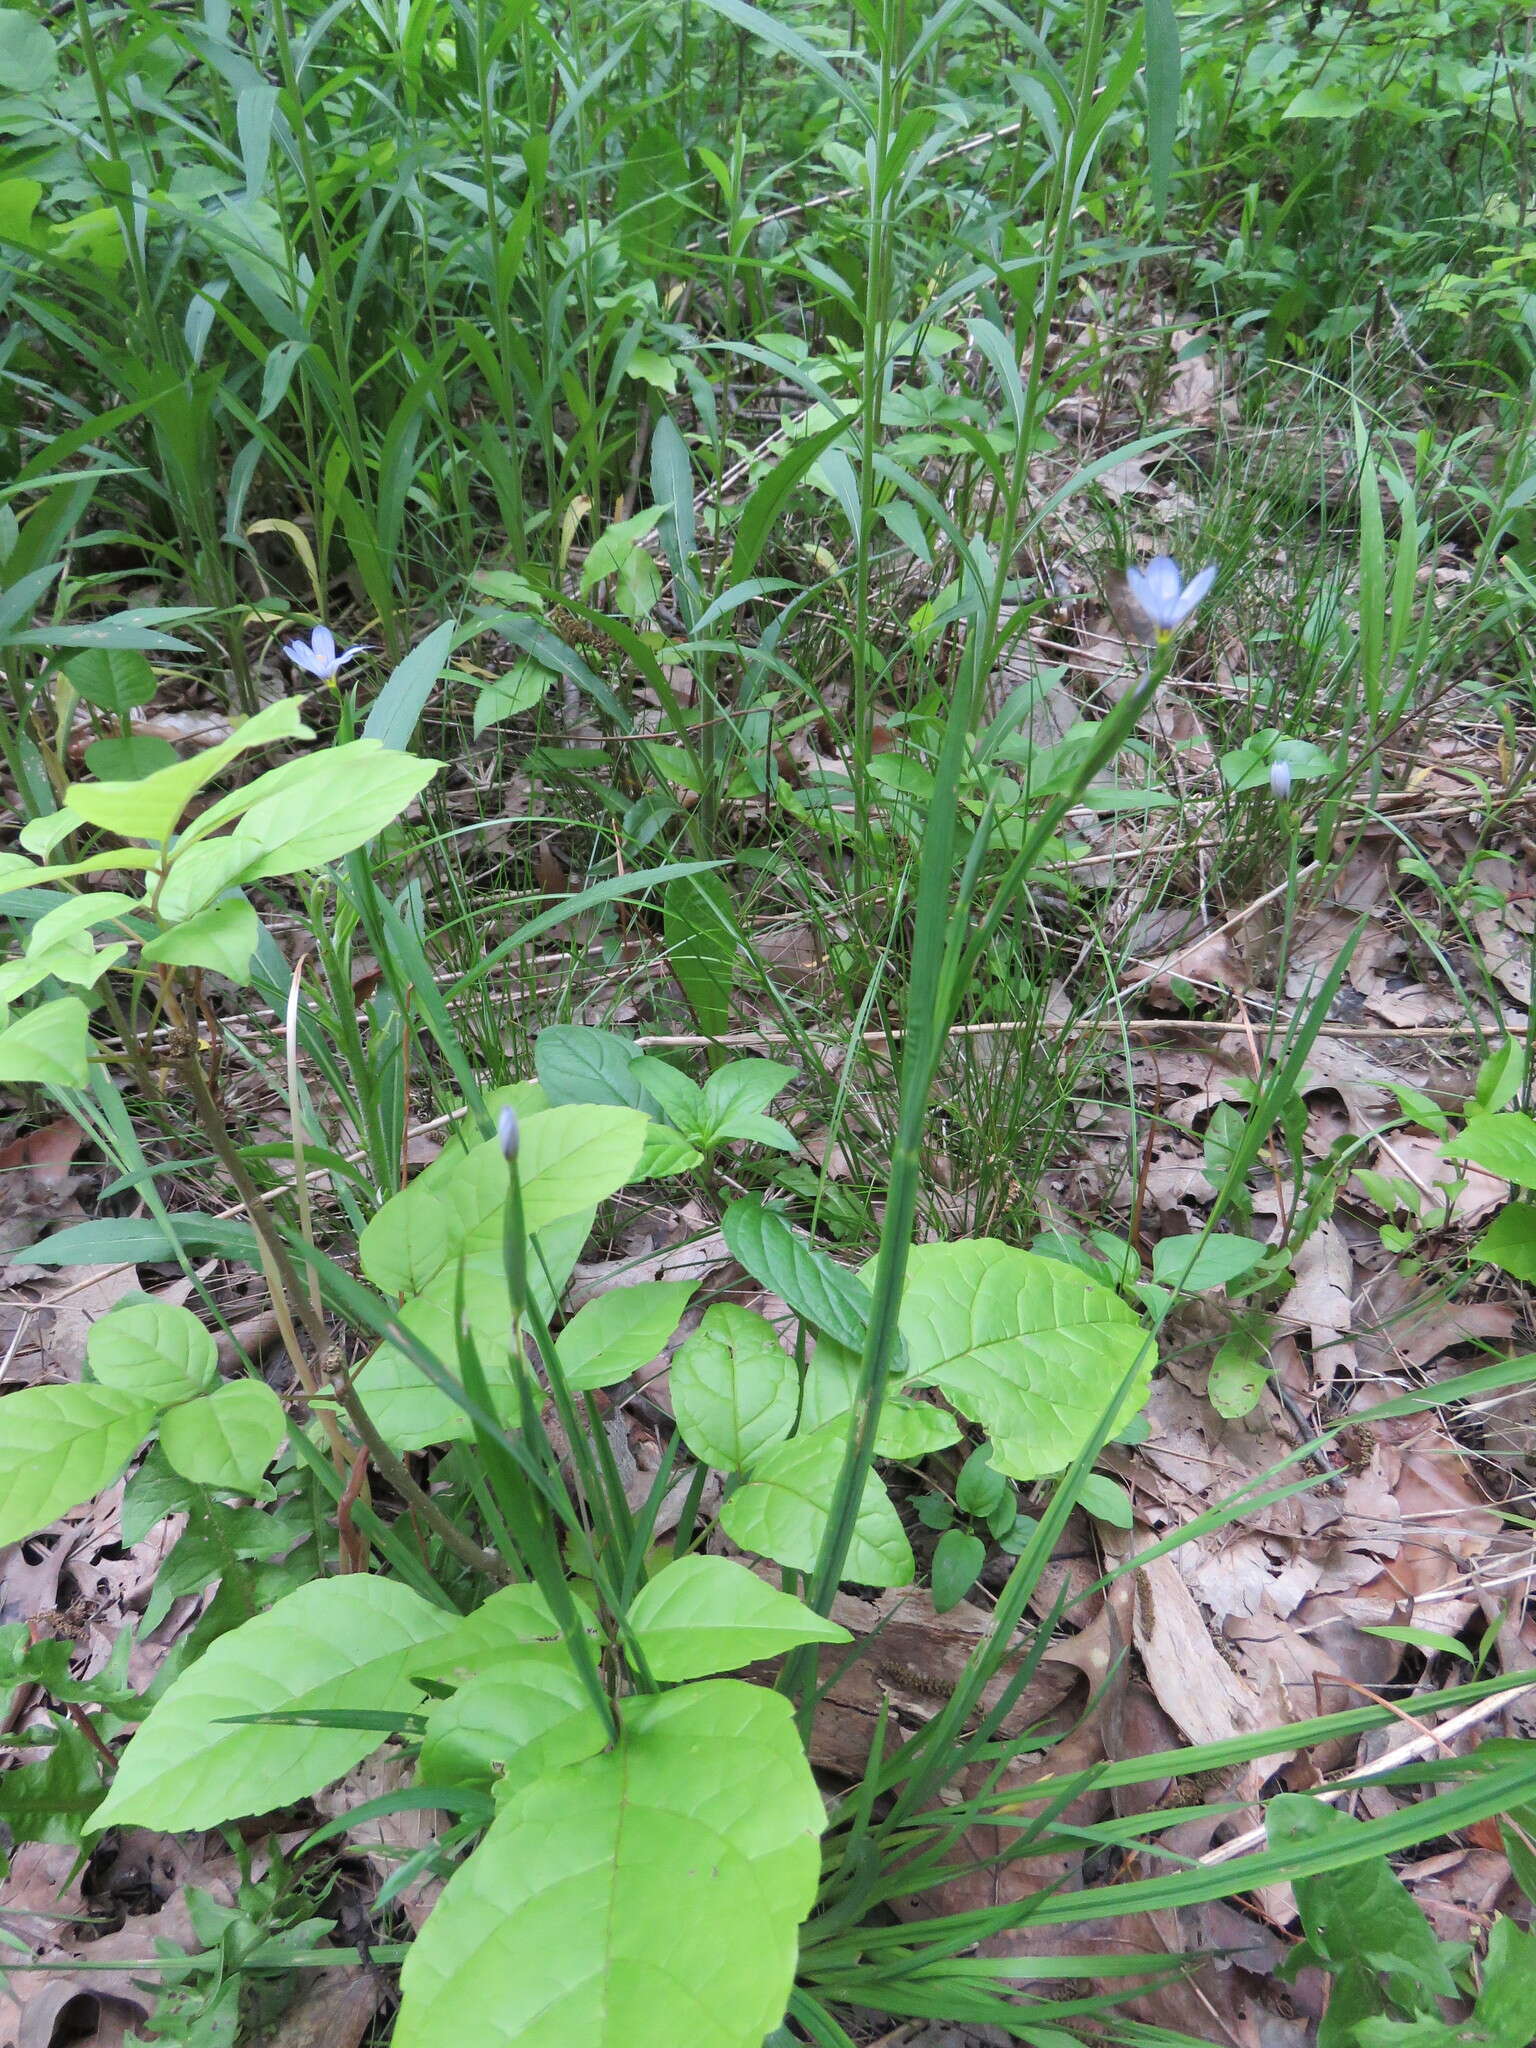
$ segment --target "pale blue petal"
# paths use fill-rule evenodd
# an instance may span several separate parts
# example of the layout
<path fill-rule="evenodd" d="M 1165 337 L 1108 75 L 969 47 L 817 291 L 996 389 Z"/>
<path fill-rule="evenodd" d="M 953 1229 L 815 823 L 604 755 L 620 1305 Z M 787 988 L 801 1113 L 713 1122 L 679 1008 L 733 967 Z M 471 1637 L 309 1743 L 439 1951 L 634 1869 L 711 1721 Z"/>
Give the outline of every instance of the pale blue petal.
<path fill-rule="evenodd" d="M 1177 563 L 1169 556 L 1157 556 L 1150 561 L 1145 572 L 1145 580 L 1151 601 L 1147 607 L 1161 623 L 1177 609 L 1180 595 L 1181 577 Z"/>
<path fill-rule="evenodd" d="M 1177 602 L 1176 611 L 1177 622 L 1182 622 L 1205 597 L 1213 585 L 1217 572 L 1216 565 L 1209 565 L 1197 574 L 1184 589 Z"/>
<path fill-rule="evenodd" d="M 318 661 L 309 644 L 303 641 L 297 640 L 283 643 L 282 651 L 293 664 L 310 675 L 323 678 L 326 672 L 324 668 Z"/>
<path fill-rule="evenodd" d="M 336 645 L 334 636 L 329 628 L 322 624 L 316 624 L 311 636 L 311 646 L 318 661 L 323 664 L 325 673 L 333 673 L 336 659 Z"/>

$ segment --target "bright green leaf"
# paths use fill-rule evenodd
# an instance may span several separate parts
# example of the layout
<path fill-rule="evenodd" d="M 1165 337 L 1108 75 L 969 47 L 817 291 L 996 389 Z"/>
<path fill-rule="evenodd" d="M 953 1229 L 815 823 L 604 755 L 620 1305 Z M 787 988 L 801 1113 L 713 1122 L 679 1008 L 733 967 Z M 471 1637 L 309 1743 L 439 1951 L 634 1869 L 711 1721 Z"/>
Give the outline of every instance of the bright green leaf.
<path fill-rule="evenodd" d="M 1161 1239 L 1153 1246 L 1153 1275 L 1158 1284 L 1191 1294 L 1206 1293 L 1229 1285 L 1251 1272 L 1265 1257 L 1266 1247 L 1248 1238 L 1236 1235 L 1187 1233 Z"/>
<path fill-rule="evenodd" d="M 382 1740 L 377 1730 L 271 1724 L 230 1725 L 231 1715 L 345 1710 L 415 1711 L 423 1696 L 405 1676 L 420 1648 L 451 1627 L 456 1617 L 396 1582 L 368 1574 L 314 1580 L 215 1641 L 165 1692 L 128 1745 L 106 1802 L 93 1819 L 94 1828 L 134 1824 L 168 1832 L 210 1828 L 232 1819 L 288 1805 L 346 1774 Z"/>
<path fill-rule="evenodd" d="M 1526 1282 L 1536 1282 L 1536 1203 L 1512 1202 L 1497 1214 L 1473 1247 L 1473 1258 L 1490 1263 L 1516 1278 Z"/>
<path fill-rule="evenodd" d="M 720 1522 L 735 1543 L 798 1571 L 814 1569 L 844 1455 L 847 1429 L 835 1424 L 769 1449 L 756 1463 L 750 1481 L 730 1496 L 721 1508 Z M 867 1476 L 843 1576 L 848 1580 L 873 1587 L 909 1584 L 914 1574 L 913 1556 L 897 1511 L 877 1474 Z"/>
<path fill-rule="evenodd" d="M 726 1302 L 707 1308 L 698 1330 L 679 1347 L 670 1368 L 669 1385 L 674 1415 L 685 1442 L 698 1459 L 727 1473 L 748 1470 L 765 1449 L 784 1440 L 794 1425 L 798 1396 L 797 1373 L 770 1323 L 754 1312 Z"/>
<path fill-rule="evenodd" d="M 991 1436 L 995 1465 L 1013 1479 L 1032 1479 L 1068 1466 L 1098 1425 L 1128 1372 L 1135 1371 L 1113 1419 L 1119 1429 L 1146 1403 L 1155 1349 L 1137 1315 L 1121 1298 L 1065 1265 L 989 1239 L 914 1246 L 901 1311 L 914 1380 L 933 1385 Z"/>
<path fill-rule="evenodd" d="M 260 939 L 260 925 L 252 905 L 241 896 L 221 900 L 169 929 L 143 947 L 140 957 L 144 963 L 211 969 L 239 985 L 249 981 L 250 964 Z"/>
<path fill-rule="evenodd" d="M 583 1305 L 560 1332 L 557 1345 L 562 1369 L 571 1388 L 584 1391 L 611 1386 L 657 1357 L 674 1332 L 698 1282 L 642 1282 L 615 1288 Z"/>
<path fill-rule="evenodd" d="M 459 1690 L 430 1709 L 418 1767 L 418 1781 L 424 1785 L 462 1784 L 487 1789 L 494 1783 L 502 1794 L 601 1751 L 608 1736 L 584 1684 L 570 1662 L 514 1656 L 476 1673 Z"/>
<path fill-rule="evenodd" d="M 281 1402 L 265 1382 L 249 1378 L 226 1383 L 210 1394 L 172 1409 L 162 1418 L 159 1434 L 161 1448 L 168 1462 L 180 1475 L 202 1486 L 248 1494 L 256 1492 L 287 1428 Z"/>
<path fill-rule="evenodd" d="M 1444 1157 L 1463 1159 L 1522 1188 L 1536 1189 L 1536 1120 L 1524 1112 L 1502 1112 L 1471 1117 L 1460 1135 L 1446 1140 L 1440 1148 Z"/>
<path fill-rule="evenodd" d="M 843 1643 L 852 1640 L 845 1629 L 821 1617 L 791 1595 L 772 1588 L 745 1566 L 721 1557 L 693 1554 L 665 1566 L 640 1592 L 630 1607 L 628 1620 L 654 1677 L 665 1682 L 695 1679 L 772 1657 L 805 1642 Z"/>
<path fill-rule="evenodd" d="M 154 1422 L 155 1404 L 119 1389 L 87 1384 L 36 1386 L 6 1396 L 0 1403 L 0 1546 L 15 1542 L 47 1526 L 62 1514 L 93 1497 L 120 1475 Z"/>
<path fill-rule="evenodd" d="M 239 753 L 281 739 L 311 737 L 302 719 L 302 705 L 299 699 L 284 699 L 270 705 L 238 727 L 230 739 L 141 780 L 71 784 L 66 792 L 66 807 L 81 819 L 125 838 L 164 844 L 193 795 L 220 773 Z"/>
<path fill-rule="evenodd" d="M 31 1083 L 53 1087 L 85 1088 L 89 1080 L 88 1012 L 83 1002 L 74 997 L 63 997 L 40 1004 L 16 1018 L 0 1031 L 0 1082 Z"/>
<path fill-rule="evenodd" d="M 799 1926 L 815 1896 L 823 1809 L 786 1700 L 761 1688 L 719 1679 L 623 1704 L 623 1737 L 614 1749 L 542 1776 L 509 1796 L 485 1840 L 455 1873 L 406 1962 L 392 2048 L 435 2048 L 457 2037 L 492 2048 L 757 2048 L 783 2017 L 796 1961 Z"/>
<path fill-rule="evenodd" d="M 217 1346 L 213 1336 L 192 1312 L 177 1304 L 148 1299 L 122 1304 L 96 1320 L 87 1336 L 86 1359 L 95 1380 L 161 1406 L 206 1393 L 216 1383 L 218 1371 Z"/>

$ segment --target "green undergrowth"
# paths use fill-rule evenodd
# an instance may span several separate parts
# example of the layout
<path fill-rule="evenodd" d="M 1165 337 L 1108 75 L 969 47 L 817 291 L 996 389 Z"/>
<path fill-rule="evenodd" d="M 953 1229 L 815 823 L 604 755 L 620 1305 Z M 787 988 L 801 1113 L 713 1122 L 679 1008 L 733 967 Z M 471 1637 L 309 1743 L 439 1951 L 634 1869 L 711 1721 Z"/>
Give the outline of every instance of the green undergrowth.
<path fill-rule="evenodd" d="M 430 1815 L 365 1901 L 369 1957 L 392 1974 L 374 2040 L 845 2047 L 904 2020 L 998 2027 L 1024 2042 L 1187 2040 L 1128 2013 L 1208 1960 L 1083 1931 L 1293 1887 L 1301 1967 L 1329 1978 L 1321 2048 L 1523 2047 L 1533 2033 L 1536 1753 L 1510 1735 L 1376 1765 L 1367 1816 L 1273 1784 L 1248 1853 L 1194 1860 L 1161 1839 L 1194 1813 L 1241 1834 L 1238 1768 L 1480 1708 L 1528 1680 L 1494 1645 L 1395 1623 L 1407 1676 L 1348 1710 L 1156 1755 L 1075 1760 L 1120 1659 L 1075 1719 L 1012 1720 L 1051 1647 L 1142 1565 L 1332 1482 L 1346 1431 L 1433 1413 L 1458 1430 L 1536 1371 L 1517 1341 L 1299 1418 L 1271 1364 L 1299 1258 L 1345 1212 L 1441 1299 L 1536 1281 L 1536 1148 L 1523 1017 L 1479 935 L 1520 897 L 1508 865 L 1533 725 L 1528 54 L 1490 8 L 1053 8 L 695 4 L 557 13 L 526 0 L 183 7 L 0 8 L 0 747 L 18 835 L 1 858 L 0 1071 L 20 1141 L 71 1119 L 91 1177 L 91 1213 L 16 1248 L 33 1273 L 133 1265 L 140 1284 L 92 1323 L 82 1366 L 3 1394 L 0 1547 L 113 1495 L 122 1550 L 185 1516 L 140 1613 L 93 1669 L 28 1620 L 0 1628 L 0 1673 L 46 1706 L 0 1786 L 8 1837 L 109 1857 L 122 1829 L 223 1832 L 242 1882 L 187 1893 L 195 1950 L 141 1958 L 149 2040 L 252 2042 L 355 1935 L 353 1830 Z M 1310 1117 L 1319 1047 L 1347 1021 L 1357 919 L 1325 959 L 1297 939 L 1365 847 L 1389 836 L 1391 915 L 1456 1008 L 1448 1075 L 1387 1086 L 1372 1136 Z M 977 1602 L 985 1629 L 918 1725 L 882 1708 L 858 1770 L 811 1769 L 832 1687 L 867 1651 L 837 1602 L 913 1589 L 938 1616 Z M 1126 1482 L 1157 1379 L 1175 1367 L 1228 1422 L 1284 1397 L 1285 1453 L 1155 1539 Z M 1137 1076 L 1148 1029 L 1244 1025 L 1251 1070 L 1200 1122 L 1201 1213 L 1151 1228 L 1144 1174 L 1176 1106 Z M 1439 1938 L 1398 1875 L 1425 1846 L 1493 1827 L 1524 1901 L 1464 1943 Z M 1454 847 L 1404 794 L 1454 740 L 1467 767 Z M 1212 576 L 1184 608 L 1123 574 L 1162 553 Z M 1081 1822 L 1084 1793 L 1173 1781 L 1157 1805 Z M 1394 1136 L 1446 1165 L 1434 1187 L 1366 1160 Z M 1452 1212 L 1474 1168 L 1511 1190 L 1473 1233 Z M 373 1758 L 391 1780 L 325 1820 L 315 1802 Z M 1056 1593 L 1069 1518 L 1103 1576 Z M 264 1361 L 234 1328 L 252 1288 L 278 1333 Z M 252 1816 L 284 1812 L 294 1837 L 255 1868 Z M 958 1861 L 995 1878 L 997 1904 L 956 1906 Z M 187 1595 L 203 1602 L 169 1647 L 148 1641 Z M 1240 971 L 1197 944 L 1241 929 Z"/>

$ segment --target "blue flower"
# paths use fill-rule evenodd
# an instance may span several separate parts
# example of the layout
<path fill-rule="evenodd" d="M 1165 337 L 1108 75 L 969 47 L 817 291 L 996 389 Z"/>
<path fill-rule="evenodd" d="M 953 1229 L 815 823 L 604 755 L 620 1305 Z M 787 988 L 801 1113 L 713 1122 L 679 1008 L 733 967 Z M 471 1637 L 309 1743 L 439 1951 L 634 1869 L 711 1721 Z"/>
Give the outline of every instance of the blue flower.
<path fill-rule="evenodd" d="M 1159 642 L 1165 642 L 1182 626 L 1210 589 L 1217 573 L 1215 565 L 1206 566 L 1185 585 L 1178 564 L 1167 555 L 1152 558 L 1145 570 L 1132 567 L 1126 571 L 1126 582 L 1130 593 L 1145 615 Z"/>
<path fill-rule="evenodd" d="M 338 652 L 333 633 L 324 624 L 316 624 L 308 640 L 296 639 L 283 643 L 282 652 L 299 668 L 319 681 L 334 685 L 342 667 L 360 653 L 369 650 L 366 643 L 359 643 Z"/>
<path fill-rule="evenodd" d="M 1269 785 L 1271 793 L 1277 800 L 1284 800 L 1290 797 L 1292 786 L 1292 769 L 1290 763 L 1283 759 L 1277 758 L 1272 760 L 1269 769 Z"/>
<path fill-rule="evenodd" d="M 510 1105 L 501 1109 L 498 1116 L 497 1136 L 500 1149 L 509 1164 L 516 1159 L 519 1146 L 519 1121 L 515 1111 Z"/>

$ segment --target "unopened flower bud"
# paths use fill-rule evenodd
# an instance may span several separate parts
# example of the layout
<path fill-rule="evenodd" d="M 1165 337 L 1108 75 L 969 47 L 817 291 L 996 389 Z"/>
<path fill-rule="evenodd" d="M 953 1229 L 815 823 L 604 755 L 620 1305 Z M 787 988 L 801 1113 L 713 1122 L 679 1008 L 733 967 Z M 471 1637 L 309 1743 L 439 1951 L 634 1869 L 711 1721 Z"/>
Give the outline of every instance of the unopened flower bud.
<path fill-rule="evenodd" d="M 1292 772 L 1290 764 L 1281 758 L 1271 761 L 1269 773 L 1269 785 L 1272 796 L 1279 800 L 1285 800 L 1290 796 L 1292 787 Z"/>
<path fill-rule="evenodd" d="M 515 1110 L 509 1106 L 501 1109 L 498 1118 L 497 1132 L 500 1148 L 506 1160 L 510 1163 L 517 1158 L 519 1139 L 519 1124 Z"/>

